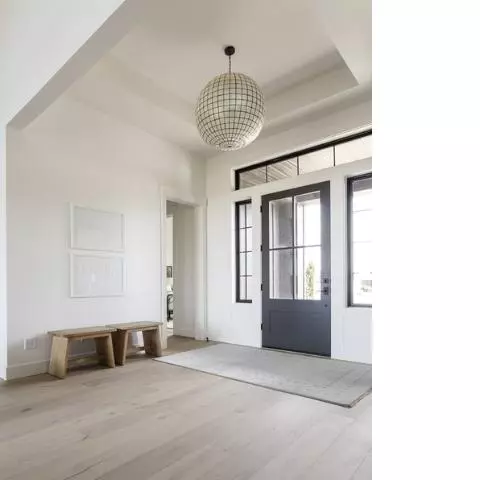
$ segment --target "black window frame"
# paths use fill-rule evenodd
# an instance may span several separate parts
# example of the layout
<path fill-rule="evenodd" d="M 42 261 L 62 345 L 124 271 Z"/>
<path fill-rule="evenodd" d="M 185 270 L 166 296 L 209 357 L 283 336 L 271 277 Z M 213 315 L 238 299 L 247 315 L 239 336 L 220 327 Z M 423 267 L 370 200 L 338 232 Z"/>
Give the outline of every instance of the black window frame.
<path fill-rule="evenodd" d="M 297 175 L 299 175 L 299 162 L 298 158 L 304 155 L 332 147 L 372 135 L 372 128 L 364 131 L 331 141 L 301 150 L 289 153 L 278 157 L 254 164 L 235 170 L 234 175 L 234 185 L 235 191 L 240 190 L 240 175 L 245 172 L 265 167 L 265 183 L 268 183 L 268 166 L 277 163 L 287 160 L 296 158 L 297 166 Z M 334 149 L 333 167 L 335 167 L 335 147 Z"/>
<path fill-rule="evenodd" d="M 364 174 L 352 176 L 347 178 L 347 187 L 346 191 L 347 201 L 347 262 L 348 266 L 347 273 L 347 307 L 362 308 L 372 308 L 372 303 L 368 304 L 364 303 L 354 303 L 353 298 L 353 229 L 352 218 L 353 182 L 364 179 L 373 179 L 372 171 Z"/>
<path fill-rule="evenodd" d="M 245 247 L 247 244 L 247 229 L 253 231 L 253 225 L 247 226 L 246 217 L 246 207 L 245 211 L 244 227 L 240 227 L 240 207 L 244 205 L 251 205 L 253 200 L 249 199 L 240 201 L 235 202 L 235 271 L 236 299 L 236 303 L 252 303 L 252 298 L 247 298 L 244 299 L 240 298 L 240 283 L 242 280 L 253 276 L 252 274 L 248 275 L 246 264 L 245 267 L 245 275 L 241 275 L 240 270 L 240 253 L 245 253 L 245 261 L 246 263 L 247 253 L 252 253 L 252 250 L 240 251 L 240 235 L 245 234 Z M 249 293 L 245 286 L 247 297 L 248 297 Z M 253 241 L 253 235 L 252 237 L 252 243 Z"/>

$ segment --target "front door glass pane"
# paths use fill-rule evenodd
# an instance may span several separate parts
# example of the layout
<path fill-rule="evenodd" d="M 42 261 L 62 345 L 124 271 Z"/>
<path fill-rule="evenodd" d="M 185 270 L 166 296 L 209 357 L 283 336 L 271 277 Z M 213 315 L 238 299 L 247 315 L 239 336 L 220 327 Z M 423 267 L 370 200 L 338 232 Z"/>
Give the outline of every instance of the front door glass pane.
<path fill-rule="evenodd" d="M 274 248 L 289 247 L 293 246 L 292 197 L 283 198 L 281 199 L 270 201 L 270 249 Z"/>
<path fill-rule="evenodd" d="M 292 280 L 293 274 L 293 249 L 283 249 L 279 250 L 274 250 L 270 252 L 270 298 L 277 299 L 293 299 L 293 284 Z"/>
<path fill-rule="evenodd" d="M 330 287 L 322 284 L 322 247 L 321 243 L 322 231 L 321 224 L 322 220 L 320 190 L 294 196 L 273 200 L 269 203 L 270 223 L 270 240 L 269 244 L 270 256 L 270 298 L 277 299 L 320 300 L 323 294 L 327 295 Z"/>
<path fill-rule="evenodd" d="M 315 247 L 304 247 L 295 249 L 295 298 L 301 300 L 320 300 L 322 296 L 321 271 L 321 247 L 317 246 Z"/>
<path fill-rule="evenodd" d="M 317 246 L 321 244 L 321 214 L 320 191 L 294 196 L 296 225 L 295 228 L 296 235 L 295 242 L 295 246 Z"/>

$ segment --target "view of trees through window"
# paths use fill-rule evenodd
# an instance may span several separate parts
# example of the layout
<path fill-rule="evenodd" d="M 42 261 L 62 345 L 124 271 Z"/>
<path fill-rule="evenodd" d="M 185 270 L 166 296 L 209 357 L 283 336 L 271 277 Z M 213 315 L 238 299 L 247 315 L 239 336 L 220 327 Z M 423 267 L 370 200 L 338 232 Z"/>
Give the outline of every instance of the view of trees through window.
<path fill-rule="evenodd" d="M 279 198 L 269 202 L 270 229 L 268 250 L 270 271 L 270 299 L 322 300 L 322 246 L 322 212 L 320 190 L 306 193 Z M 347 179 L 347 196 L 348 214 L 347 218 L 348 242 L 348 305 L 353 306 L 372 306 L 372 175 L 370 173 Z M 237 302 L 252 302 L 252 235 L 251 200 L 236 203 L 236 208 Z"/>
<path fill-rule="evenodd" d="M 270 255 L 270 297 L 280 299 L 321 300 L 322 249 L 321 206 L 320 191 L 309 192 L 309 193 L 285 197 L 270 202 L 270 243 L 269 247 Z"/>

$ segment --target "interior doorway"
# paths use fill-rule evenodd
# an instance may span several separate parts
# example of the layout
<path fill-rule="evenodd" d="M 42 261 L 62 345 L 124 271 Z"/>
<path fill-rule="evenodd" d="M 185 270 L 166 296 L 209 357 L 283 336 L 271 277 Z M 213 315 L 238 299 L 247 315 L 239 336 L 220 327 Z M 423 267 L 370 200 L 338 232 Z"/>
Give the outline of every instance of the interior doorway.
<path fill-rule="evenodd" d="M 167 336 L 173 336 L 174 306 L 174 282 L 173 271 L 174 267 L 173 252 L 173 216 L 174 204 L 171 202 L 167 202 L 166 234 L 165 238 L 166 248 L 165 255 L 166 253 L 166 283 L 165 281 L 166 289 L 166 305 L 167 313 L 166 311 L 167 327 Z"/>
<path fill-rule="evenodd" d="M 167 200 L 166 205 L 166 225 L 164 238 L 165 246 L 165 272 L 164 293 L 165 317 L 167 321 L 167 336 L 178 336 L 196 338 L 196 320 L 198 316 L 198 283 L 199 279 L 198 270 L 200 252 L 197 244 L 198 237 L 195 206 Z"/>

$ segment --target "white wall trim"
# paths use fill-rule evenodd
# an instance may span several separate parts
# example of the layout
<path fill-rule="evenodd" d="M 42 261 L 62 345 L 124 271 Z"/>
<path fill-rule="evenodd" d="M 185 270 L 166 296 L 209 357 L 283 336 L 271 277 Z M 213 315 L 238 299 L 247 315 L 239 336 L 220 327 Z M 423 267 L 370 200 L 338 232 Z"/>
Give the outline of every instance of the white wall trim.
<path fill-rule="evenodd" d="M 7 366 L 6 373 L 6 381 L 15 379 L 49 373 L 48 372 L 49 360 L 42 360 L 44 361 L 27 362 L 14 365 Z M 84 352 L 76 354 L 69 355 L 69 360 L 74 360 L 80 358 L 85 358 L 90 356 L 94 357 L 96 354 L 95 350 L 88 352 Z"/>
<path fill-rule="evenodd" d="M 38 361 L 36 362 L 31 362 L 8 366 L 6 370 L 6 380 L 11 380 L 19 378 L 26 377 L 43 374 L 47 373 L 48 369 L 49 363 L 48 361 Z"/>
<path fill-rule="evenodd" d="M 166 257 L 167 259 L 166 250 L 167 241 L 166 236 L 167 199 L 164 187 L 159 187 L 160 209 L 160 260 L 161 264 L 160 275 L 160 312 L 161 310 L 160 320 L 162 325 L 167 323 L 167 316 L 166 283 Z"/>
<path fill-rule="evenodd" d="M 194 202 L 191 195 L 171 195 L 169 189 L 160 187 L 159 191 L 160 197 L 161 225 L 160 237 L 161 241 L 161 314 L 162 322 L 166 322 L 166 244 L 167 240 L 166 235 L 167 201 L 172 202 L 192 208 L 193 212 L 192 218 L 193 222 L 192 228 L 193 234 L 192 242 L 195 253 L 194 263 L 192 265 L 192 269 L 194 273 L 195 290 L 194 295 L 194 318 L 192 324 L 192 328 L 185 328 L 179 327 L 174 318 L 174 334 L 199 340 L 205 340 L 208 335 L 207 331 L 206 316 L 207 294 L 206 281 L 207 275 L 206 268 L 207 262 L 206 257 L 207 253 L 206 234 L 206 205 Z M 174 293 L 175 291 L 175 264 L 174 266 Z M 175 213 L 174 216 L 174 236 L 175 234 Z"/>
<path fill-rule="evenodd" d="M 195 261 L 196 283 L 196 303 L 195 326 L 195 339 L 200 340 L 205 340 L 208 336 L 207 318 L 206 314 L 207 296 L 207 288 L 206 255 L 207 250 L 206 237 L 206 206 L 197 206 L 195 209 L 195 248 L 196 256 Z"/>

